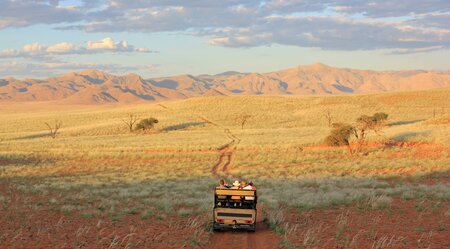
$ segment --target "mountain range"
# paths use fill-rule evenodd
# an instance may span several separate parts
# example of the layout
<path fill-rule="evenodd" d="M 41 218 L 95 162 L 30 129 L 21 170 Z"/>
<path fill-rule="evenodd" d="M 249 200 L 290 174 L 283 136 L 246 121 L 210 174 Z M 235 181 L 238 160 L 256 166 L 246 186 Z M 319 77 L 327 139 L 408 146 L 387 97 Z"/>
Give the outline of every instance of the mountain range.
<path fill-rule="evenodd" d="M 318 63 L 311 65 L 305 65 L 278 71 L 266 73 L 251 73 L 227 72 L 215 75 L 205 75 L 193 76 L 188 74 L 168 77 L 145 79 L 135 74 L 118 76 L 96 70 L 88 70 L 70 73 L 62 76 L 44 79 L 16 79 L 11 77 L 0 79 L 0 101 L 56 101 L 69 104 L 133 103 L 138 102 L 183 99 L 199 96 L 258 95 L 328 95 L 362 93 L 370 93 L 450 88 L 450 72 L 417 70 L 407 71 L 378 71 L 337 68 Z"/>

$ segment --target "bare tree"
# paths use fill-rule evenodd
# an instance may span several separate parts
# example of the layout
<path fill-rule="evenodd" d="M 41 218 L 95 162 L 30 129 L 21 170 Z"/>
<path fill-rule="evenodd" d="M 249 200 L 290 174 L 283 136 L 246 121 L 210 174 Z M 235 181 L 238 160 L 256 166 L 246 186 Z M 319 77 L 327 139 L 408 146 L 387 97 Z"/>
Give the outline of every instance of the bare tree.
<path fill-rule="evenodd" d="M 48 128 L 50 131 L 50 136 L 54 139 L 55 139 L 57 135 L 60 128 L 61 128 L 62 122 L 58 120 L 55 120 L 55 124 L 53 128 L 49 123 L 45 122 L 45 124 Z"/>
<path fill-rule="evenodd" d="M 138 115 L 134 114 L 128 114 L 127 118 L 126 119 L 122 119 L 122 121 L 126 124 L 129 129 L 130 132 L 134 131 L 133 130 L 133 128 L 135 124 L 138 120 Z"/>
<path fill-rule="evenodd" d="M 328 127 L 332 127 L 332 117 L 329 109 L 327 109 L 325 113 L 325 117 L 328 122 Z"/>
<path fill-rule="evenodd" d="M 247 114 L 245 114 L 243 115 L 238 118 L 241 125 L 241 129 L 243 129 L 245 124 L 250 117 L 251 119 L 251 115 Z"/>

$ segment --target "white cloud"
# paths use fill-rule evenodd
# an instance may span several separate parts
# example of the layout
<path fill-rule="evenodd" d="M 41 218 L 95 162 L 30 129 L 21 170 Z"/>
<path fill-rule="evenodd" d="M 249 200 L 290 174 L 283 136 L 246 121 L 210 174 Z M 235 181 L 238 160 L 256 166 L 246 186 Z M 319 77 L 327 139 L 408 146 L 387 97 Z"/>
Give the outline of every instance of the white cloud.
<path fill-rule="evenodd" d="M 32 44 L 28 44 L 24 46 L 22 50 L 24 53 L 37 54 L 45 51 L 46 50 L 45 46 L 38 43 L 34 43 Z"/>
<path fill-rule="evenodd" d="M 81 4 L 74 7 L 64 7 L 56 0 L 2 0 L 0 4 L 0 28 L 26 26 L 36 24 L 52 25 L 58 29 L 77 29 L 89 32 L 184 32 L 207 37 L 212 45 L 223 46 L 248 47 L 275 44 L 282 44 L 340 50 L 363 49 L 416 49 L 441 46 L 443 50 L 450 48 L 449 28 L 450 12 L 450 0 L 409 0 L 407 4 L 402 0 L 373 0 L 369 1 L 353 0 L 224 0 L 198 0 L 194 1 L 178 0 L 155 0 L 151 1 L 141 0 L 80 0 Z M 136 48 L 124 42 L 116 42 L 106 38 L 100 41 L 93 41 L 85 48 L 91 51 L 140 52 L 146 49 Z M 413 26 L 413 30 L 402 30 L 402 26 Z M 223 32 L 226 28 L 231 29 L 229 33 Z M 246 28 L 249 33 L 241 33 Z"/>
<path fill-rule="evenodd" d="M 106 52 L 115 53 L 131 52 L 142 53 L 147 53 L 152 52 L 146 48 L 135 48 L 126 41 L 114 42 L 113 38 L 105 38 L 99 41 L 89 41 L 85 47 L 78 46 L 75 44 L 67 42 L 63 42 L 47 46 L 43 44 L 35 43 L 25 45 L 22 49 L 18 50 L 14 49 L 7 49 L 0 52 L 0 58 L 23 58 L 46 59 L 59 55 L 66 54 L 108 53 Z"/>
<path fill-rule="evenodd" d="M 112 39 L 108 37 L 109 38 L 105 38 L 99 41 L 89 41 L 87 45 L 87 49 L 96 50 L 96 49 L 101 50 L 103 49 L 108 50 L 115 50 L 120 43 L 116 43 L 118 44 L 116 45 Z"/>
<path fill-rule="evenodd" d="M 76 45 L 72 43 L 64 42 L 60 43 L 58 43 L 50 46 L 45 50 L 49 53 L 60 54 L 68 53 L 72 53 L 76 51 L 80 51 L 81 49 Z"/>

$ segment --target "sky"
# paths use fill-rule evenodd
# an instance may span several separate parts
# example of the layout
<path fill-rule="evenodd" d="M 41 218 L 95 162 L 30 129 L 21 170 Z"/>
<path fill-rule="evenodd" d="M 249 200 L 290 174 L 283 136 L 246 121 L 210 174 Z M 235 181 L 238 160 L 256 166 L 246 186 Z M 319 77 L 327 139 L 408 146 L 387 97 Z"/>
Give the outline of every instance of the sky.
<path fill-rule="evenodd" d="M 370 1 L 350 0 L 176 0 L 0 0 L 0 78 L 10 77 L 23 78 L 44 78 L 87 69 L 97 69 L 117 74 L 137 73 L 147 78 L 183 74 L 215 74 L 227 71 L 254 72 L 268 72 L 291 67 L 319 62 L 336 67 L 379 70 L 450 70 L 450 0 L 374 0 Z"/>

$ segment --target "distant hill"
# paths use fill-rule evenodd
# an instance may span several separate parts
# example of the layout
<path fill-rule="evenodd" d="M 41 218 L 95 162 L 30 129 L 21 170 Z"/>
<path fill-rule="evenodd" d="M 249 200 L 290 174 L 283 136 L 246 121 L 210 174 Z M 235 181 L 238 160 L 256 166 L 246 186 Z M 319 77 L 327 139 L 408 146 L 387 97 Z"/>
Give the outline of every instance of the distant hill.
<path fill-rule="evenodd" d="M 0 101 L 57 101 L 62 103 L 83 104 L 118 103 L 129 103 L 181 99 L 199 96 L 230 95 L 327 95 L 422 90 L 450 87 L 450 72 L 442 72 L 418 70 L 412 71 L 377 71 L 336 68 L 320 64 L 306 65 L 268 73 L 248 73 L 230 72 L 214 75 L 202 75 L 198 76 L 186 75 L 148 79 L 144 79 L 134 73 L 123 76 L 118 76 L 95 70 L 89 70 L 71 73 L 62 76 L 45 79 L 26 79 L 20 80 L 13 78 L 0 79 Z"/>

